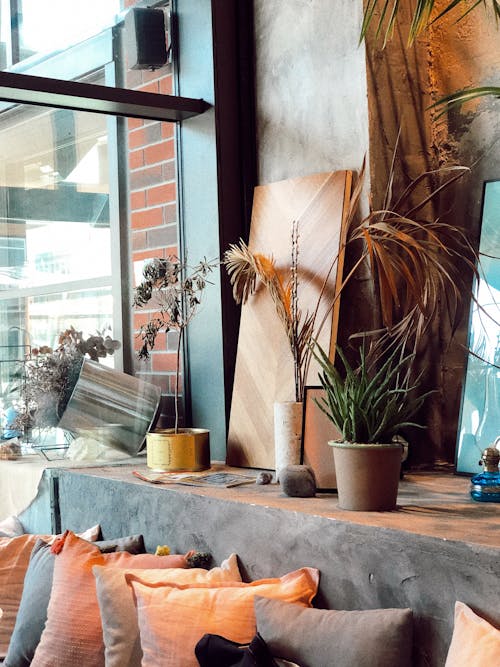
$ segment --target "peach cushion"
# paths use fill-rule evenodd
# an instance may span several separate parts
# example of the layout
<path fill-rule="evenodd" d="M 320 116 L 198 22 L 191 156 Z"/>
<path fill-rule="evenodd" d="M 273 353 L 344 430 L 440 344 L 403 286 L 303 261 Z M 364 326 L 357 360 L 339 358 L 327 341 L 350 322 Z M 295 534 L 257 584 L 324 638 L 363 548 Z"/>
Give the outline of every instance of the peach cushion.
<path fill-rule="evenodd" d="M 220 566 L 208 570 L 197 568 L 190 569 L 148 570 L 127 570 L 98 566 L 92 568 L 96 579 L 97 594 L 102 621 L 105 650 L 105 667 L 135 667 L 141 664 L 142 652 L 140 642 L 136 610 L 132 591 L 125 578 L 125 574 L 135 574 L 143 581 L 151 583 L 200 585 L 201 584 L 219 585 L 226 582 L 242 582 L 236 555 L 232 554 Z"/>
<path fill-rule="evenodd" d="M 445 667 L 482 667 L 500 665 L 500 631 L 475 613 L 464 603 L 457 601 L 455 605 L 454 626 L 452 638 L 446 660 Z"/>
<path fill-rule="evenodd" d="M 102 554 L 96 546 L 77 537 L 74 533 L 68 532 L 61 541 L 52 547 L 56 554 L 51 597 L 48 608 L 47 621 L 32 662 L 32 667 L 66 667 L 73 665 L 89 667 L 104 666 L 104 649 L 102 628 L 94 578 L 92 568 L 97 565 L 122 568 L 152 568 L 187 567 L 186 556 L 177 555 L 169 556 L 156 556 L 152 554 L 144 554 L 132 555 L 126 552 Z"/>
<path fill-rule="evenodd" d="M 0 658 L 5 657 L 10 639 L 13 630 L 22 594 L 25 574 L 28 566 L 31 553 L 36 541 L 40 538 L 47 542 L 52 542 L 58 537 L 54 535 L 43 535 L 25 534 L 12 538 L 0 537 L 0 605 L 4 611 L 3 617 L 0 626 Z M 101 529 L 97 526 L 81 534 L 87 539 L 96 540 Z"/>
<path fill-rule="evenodd" d="M 208 584 L 191 587 L 184 585 L 157 584 L 141 581 L 140 574 L 125 575 L 132 587 L 135 595 L 143 656 L 142 667 L 199 667 L 194 651 L 196 644 L 205 633 L 218 634 L 238 643 L 250 642 L 256 633 L 256 624 L 253 601 L 256 595 L 310 606 L 317 591 L 319 580 L 319 571 L 312 568 L 303 568 L 279 578 L 259 580 L 249 584 L 241 583 L 229 583 L 219 587 L 212 587 Z"/>

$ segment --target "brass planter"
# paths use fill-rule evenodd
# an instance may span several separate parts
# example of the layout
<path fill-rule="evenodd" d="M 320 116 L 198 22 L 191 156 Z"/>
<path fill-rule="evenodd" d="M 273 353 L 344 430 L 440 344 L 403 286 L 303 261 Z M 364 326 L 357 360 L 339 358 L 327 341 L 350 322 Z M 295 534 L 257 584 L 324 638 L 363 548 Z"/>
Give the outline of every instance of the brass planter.
<path fill-rule="evenodd" d="M 146 437 L 147 447 L 147 466 L 156 472 L 165 472 L 200 471 L 210 468 L 210 456 L 209 431 L 204 429 L 187 429 L 178 429 L 177 434 L 173 429 L 159 429 L 148 433 Z"/>

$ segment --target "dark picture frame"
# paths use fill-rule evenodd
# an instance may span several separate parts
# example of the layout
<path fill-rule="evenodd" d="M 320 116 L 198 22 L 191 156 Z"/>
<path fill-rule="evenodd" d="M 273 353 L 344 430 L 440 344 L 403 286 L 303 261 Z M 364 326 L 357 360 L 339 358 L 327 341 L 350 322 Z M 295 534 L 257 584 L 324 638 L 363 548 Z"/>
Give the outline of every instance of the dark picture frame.
<path fill-rule="evenodd" d="M 326 395 L 322 386 L 306 386 L 304 393 L 304 406 L 301 459 L 302 464 L 310 466 L 315 474 L 318 492 L 337 492 L 337 486 L 333 453 L 332 447 L 328 445 L 328 440 L 340 440 L 342 435 L 314 401 L 319 400 Z"/>

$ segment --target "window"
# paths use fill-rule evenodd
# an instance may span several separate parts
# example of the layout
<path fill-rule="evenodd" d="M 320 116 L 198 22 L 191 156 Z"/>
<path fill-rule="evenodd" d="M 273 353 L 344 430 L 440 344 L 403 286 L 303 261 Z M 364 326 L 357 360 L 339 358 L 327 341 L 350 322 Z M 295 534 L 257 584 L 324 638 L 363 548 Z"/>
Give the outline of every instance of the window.
<path fill-rule="evenodd" d="M 33 300 L 59 299 L 69 311 L 72 300 L 102 305 L 106 288 L 111 295 L 115 336 L 123 341 L 123 369 L 139 371 L 168 392 L 173 369 L 164 350 L 158 350 L 157 365 L 133 367 L 133 323 L 130 294 L 134 262 L 178 247 L 177 225 L 181 225 L 182 249 L 191 257 L 216 257 L 246 232 L 251 204 L 255 151 L 252 118 L 251 33 L 251 0 L 170 0 L 177 27 L 175 73 L 170 64 L 156 71 L 127 69 L 123 36 L 123 16 L 131 6 L 167 8 L 167 1 L 121 0 L 113 25 L 108 27 L 117 3 L 113 0 L 85 2 L 74 0 L 0 0 L 0 60 L 6 68 L 0 72 L 0 133 L 5 120 L 26 112 L 19 104 L 38 105 L 38 111 L 30 107 L 33 122 L 48 112 L 39 105 L 48 105 L 61 121 L 68 110 L 83 116 L 86 111 L 105 114 L 106 135 L 96 132 L 83 150 L 83 121 L 73 116 L 74 137 L 73 158 L 70 171 L 48 160 L 37 166 L 45 200 L 55 200 L 56 180 L 70 179 L 80 202 L 104 193 L 85 175 L 104 150 L 108 165 L 109 237 L 111 281 L 103 262 L 98 274 L 75 277 L 74 290 L 63 289 L 72 281 L 67 275 L 59 284 L 51 272 L 60 271 L 64 261 L 56 247 L 39 249 L 34 267 L 46 281 L 40 285 L 12 284 L 8 266 L 0 269 L 5 285 L 0 285 L 6 321 L 23 321 L 34 312 Z M 191 411 L 188 423 L 210 428 L 212 457 L 223 459 L 235 352 L 238 311 L 231 297 L 230 288 L 215 275 L 212 289 L 189 334 L 185 367 L 190 373 L 186 381 Z M 91 17 L 99 33 L 54 52 L 45 50 L 56 45 L 56 35 L 39 43 L 28 29 L 30 11 L 43 6 L 48 24 L 58 13 L 75 23 L 76 7 Z M 0 259 L 18 266 L 27 262 L 28 251 L 24 232 L 15 237 L 13 225 L 6 235 L 7 219 L 2 219 Z M 73 220 L 60 220 L 56 213 L 40 215 L 40 208 L 35 216 L 53 230 L 60 221 L 68 231 Z M 102 230 L 88 215 L 83 224 L 90 234 Z M 55 147 L 65 148 L 64 131 L 52 135 Z M 19 340 L 15 329 L 3 336 L 10 346 Z M 28 216 L 24 217 L 24 230 L 33 227 Z M 0 201 L 0 215 L 5 215 L 5 203 Z M 176 182 L 177 172 L 182 171 L 182 181 Z M 224 38 L 212 40 L 215 33 Z M 3 190 L 9 187 L 4 177 Z M 6 175 L 0 166 L 0 178 Z"/>
<path fill-rule="evenodd" d="M 144 118 L 124 118 L 124 114 L 101 114 L 64 108 L 35 106 L 0 101 L 0 259 L 0 349 L 2 357 L 13 358 L 21 345 L 54 345 L 58 333 L 71 325 L 88 335 L 112 324 L 113 334 L 124 343 L 115 360 L 133 370 L 130 329 L 140 327 L 142 314 L 131 321 L 131 286 L 129 278 L 145 259 L 177 250 L 177 197 L 174 124 L 148 117 L 150 110 L 136 95 L 122 108 L 144 114 Z M 103 86 L 112 87 L 118 82 L 141 92 L 158 93 L 157 112 L 164 118 L 166 104 L 161 94 L 172 92 L 171 66 L 153 71 L 128 71 L 123 60 L 123 4 L 112 0 L 105 2 L 86 3 L 22 0 L 7 2 L 0 0 L 0 32 L 7 71 L 21 74 L 20 81 L 27 80 L 25 94 L 30 95 L 28 75 L 50 77 L 50 81 L 73 80 L 91 86 L 95 97 L 90 106 L 98 108 L 105 93 Z M 158 350 L 150 367 L 136 368 L 145 375 L 154 373 L 154 381 L 168 394 L 173 370 L 167 347 Z M 3 389 L 8 378 L 2 377 Z"/>

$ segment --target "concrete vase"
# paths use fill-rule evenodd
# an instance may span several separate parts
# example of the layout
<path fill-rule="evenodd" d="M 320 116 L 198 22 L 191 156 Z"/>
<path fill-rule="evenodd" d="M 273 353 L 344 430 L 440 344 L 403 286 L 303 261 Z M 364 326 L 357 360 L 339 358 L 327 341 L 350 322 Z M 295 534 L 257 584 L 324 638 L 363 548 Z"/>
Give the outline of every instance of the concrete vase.
<path fill-rule="evenodd" d="M 158 429 L 146 435 L 147 449 L 147 466 L 157 472 L 191 471 L 195 472 L 210 468 L 210 456 L 209 431 L 204 429 L 178 429 L 177 433 L 172 429 Z"/>
<path fill-rule="evenodd" d="M 288 465 L 296 465 L 300 464 L 301 454 L 303 410 L 303 405 L 301 402 L 288 401 L 274 403 L 274 432 L 275 454 L 275 463 L 276 477 L 279 482 L 279 474 L 281 469 Z"/>
<path fill-rule="evenodd" d="M 399 483 L 403 448 L 400 443 L 382 444 L 363 444 L 331 441 L 329 444 L 333 447 L 338 492 L 339 506 L 342 509 L 358 511 L 387 511 L 396 509 L 398 487 Z"/>

